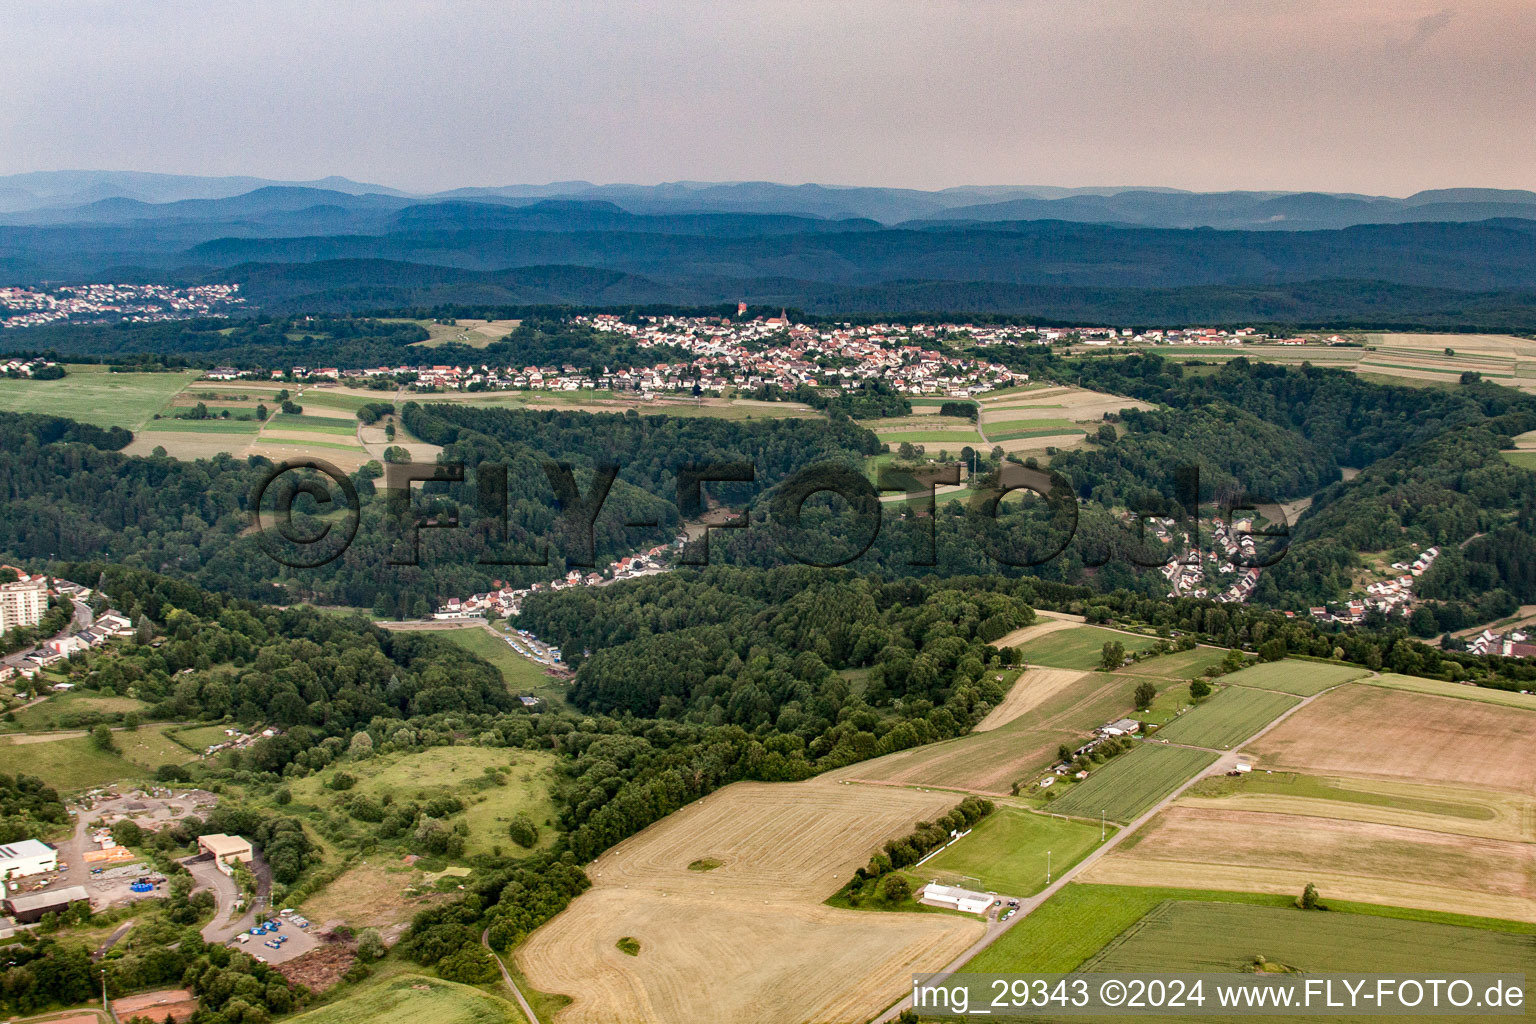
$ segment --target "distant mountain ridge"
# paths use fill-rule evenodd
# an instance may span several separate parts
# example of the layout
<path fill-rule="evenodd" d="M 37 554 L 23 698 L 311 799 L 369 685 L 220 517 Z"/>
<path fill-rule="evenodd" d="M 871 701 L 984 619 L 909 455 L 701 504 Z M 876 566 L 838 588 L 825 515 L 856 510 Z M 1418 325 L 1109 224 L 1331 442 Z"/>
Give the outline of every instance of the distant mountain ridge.
<path fill-rule="evenodd" d="M 742 182 L 599 186 L 584 182 L 453 190 L 425 197 L 337 178 L 315 183 L 62 172 L 0 178 L 0 201 L 71 199 L 0 214 L 0 285 L 76 281 L 240 281 L 256 308 L 280 310 L 560 304 L 616 306 L 750 301 L 824 311 L 985 311 L 1135 323 L 1358 321 L 1529 331 L 1536 320 L 1536 192 L 1474 188 L 1438 189 L 1400 198 L 1348 194 L 1260 192 L 1197 193 L 1155 188 L 965 187 L 935 191 Z M 137 194 L 99 195 L 119 187 Z"/>
<path fill-rule="evenodd" d="M 607 202 L 638 216 L 713 213 L 779 215 L 836 220 L 872 220 L 888 226 L 931 220 L 1003 221 L 1058 220 L 1157 227 L 1292 230 L 1348 227 L 1356 224 L 1483 220 L 1495 217 L 1536 217 L 1536 191 L 1476 188 L 1435 189 L 1402 198 L 1345 193 L 1254 191 L 1202 193 L 1148 186 L 1065 188 L 1049 186 L 961 186 L 937 190 L 765 182 L 670 182 L 654 185 L 570 181 L 545 184 L 458 188 L 434 193 L 415 193 L 335 176 L 312 181 L 289 182 L 243 176 L 211 177 L 111 171 L 59 171 L 0 176 L 0 222 L 15 224 L 79 223 L 106 220 L 209 217 L 228 218 L 238 205 L 199 210 L 186 202 L 228 200 L 272 192 L 311 191 L 316 205 L 355 209 L 381 209 L 392 199 L 399 209 L 416 203 L 469 202 L 517 206 L 552 200 Z M 96 206 L 101 200 L 134 199 L 144 207 Z M 364 207 L 348 203 L 347 198 L 370 200 Z M 253 199 L 255 212 L 274 212 Z"/>

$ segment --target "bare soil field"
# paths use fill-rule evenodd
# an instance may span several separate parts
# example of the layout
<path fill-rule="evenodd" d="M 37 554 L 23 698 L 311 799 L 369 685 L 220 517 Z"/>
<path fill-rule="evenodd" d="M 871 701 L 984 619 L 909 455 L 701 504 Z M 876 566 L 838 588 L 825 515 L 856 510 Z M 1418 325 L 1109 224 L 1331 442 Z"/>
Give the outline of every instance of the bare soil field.
<path fill-rule="evenodd" d="M 1065 669 L 1041 668 L 1027 668 L 1006 695 L 1003 701 L 989 712 L 974 728 L 973 732 L 987 732 L 998 728 L 1037 707 L 1047 699 L 1078 681 L 1088 673 Z M 1060 627 L 1071 624 L 1059 623 Z"/>
<path fill-rule="evenodd" d="M 595 886 L 530 937 L 517 952 L 518 962 L 534 988 L 575 998 L 555 1019 L 557 1023 L 664 1020 L 670 1024 L 865 1020 L 900 995 L 913 971 L 937 969 L 982 935 L 982 923 L 954 915 L 875 913 L 829 908 L 822 903 L 887 839 L 903 834 L 919 819 L 935 817 L 957 802 L 953 794 L 846 785 L 821 779 L 795 784 L 738 783 L 680 810 L 602 855 L 588 868 Z M 625 936 L 639 941 L 639 955 L 623 954 L 615 944 Z M 689 870 L 690 863 L 719 861 L 712 870 Z"/>
<path fill-rule="evenodd" d="M 1351 682 L 1316 699 L 1262 738 L 1251 750 L 1268 769 L 1284 767 L 1320 773 L 1434 783 L 1459 783 L 1526 794 L 1536 791 L 1536 750 L 1529 741 L 1536 729 L 1536 713 L 1477 702 L 1401 691 Z"/>
<path fill-rule="evenodd" d="M 1152 405 L 1134 399 L 1072 387 L 1041 389 L 1024 395 L 1018 395 L 982 404 L 982 422 L 1027 418 L 1034 409 L 1050 414 L 1045 418 L 1058 418 L 1076 421 L 1099 421 L 1107 413 L 1115 413 L 1126 408 L 1151 409 Z"/>
<path fill-rule="evenodd" d="M 121 997 L 112 1001 L 112 1008 L 117 1017 L 126 1020 L 135 1016 L 145 1016 L 157 1021 L 164 1021 L 168 1015 L 178 1021 L 186 1020 L 197 1008 L 198 1002 L 191 992 L 179 989 L 157 991 Z"/>
<path fill-rule="evenodd" d="M 1018 438 L 995 442 L 995 446 L 1003 448 L 1006 453 L 1044 453 L 1047 448 L 1064 449 L 1071 449 L 1084 446 L 1086 442 L 1085 435 L 1080 433 Z"/>
<path fill-rule="evenodd" d="M 239 434 L 202 434 L 191 432 L 161 432 L 141 431 L 135 433 L 133 441 L 123 450 L 126 455 L 149 456 L 156 447 L 163 447 L 169 456 L 183 460 L 210 458 L 222 452 L 234 455 L 243 455 L 250 442 L 250 436 Z"/>
<path fill-rule="evenodd" d="M 441 898 L 431 893 L 413 897 L 404 894 L 408 887 L 424 884 L 422 872 L 401 865 L 382 863 L 369 863 L 352 866 L 302 905 L 303 912 L 317 923 L 343 921 L 354 927 L 375 927 L 386 929 L 406 923 L 414 913 Z"/>
<path fill-rule="evenodd" d="M 996 646 L 1015 647 L 1041 636 L 1058 630 L 1072 628 L 1083 623 L 1069 618 L 1042 618 L 1029 625 L 1013 631 L 996 641 Z M 1081 616 L 1074 619 L 1081 620 Z"/>
<path fill-rule="evenodd" d="M 1177 805 L 1160 814 L 1142 833 L 1087 870 L 1084 881 L 1115 884 L 1183 886 L 1257 892 L 1299 893 L 1309 881 L 1317 885 L 1323 896 L 1372 903 L 1436 909 L 1454 908 L 1461 913 L 1536 922 L 1536 846 L 1376 823 Z"/>

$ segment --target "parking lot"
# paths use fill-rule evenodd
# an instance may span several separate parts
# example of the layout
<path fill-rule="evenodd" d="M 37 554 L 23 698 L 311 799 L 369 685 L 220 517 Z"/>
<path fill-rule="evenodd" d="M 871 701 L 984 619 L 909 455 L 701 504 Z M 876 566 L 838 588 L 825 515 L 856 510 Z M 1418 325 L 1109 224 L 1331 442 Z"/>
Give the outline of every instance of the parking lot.
<path fill-rule="evenodd" d="M 249 929 L 236 936 L 228 944 L 268 963 L 281 963 L 295 958 L 317 947 L 321 942 L 315 934 L 319 929 L 312 923 L 306 928 L 301 926 L 302 918 L 295 922 L 292 915 L 285 917 L 278 915 L 266 927 L 270 930 L 263 934 L 251 934 Z"/>
<path fill-rule="evenodd" d="M 214 807 L 218 797 L 204 790 L 147 788 L 142 790 L 121 791 L 113 787 L 88 792 L 69 806 L 75 824 L 70 838 L 57 844 L 59 870 L 12 881 L 13 893 L 43 892 L 56 887 L 82 885 L 90 894 L 93 913 L 114 906 L 165 896 L 165 880 L 149 863 L 125 853 L 114 856 L 110 850 L 104 851 L 89 837 L 92 825 L 110 826 L 121 820 L 131 820 L 147 831 L 154 831 Z M 135 892 L 133 886 L 148 878 L 151 888 Z"/>

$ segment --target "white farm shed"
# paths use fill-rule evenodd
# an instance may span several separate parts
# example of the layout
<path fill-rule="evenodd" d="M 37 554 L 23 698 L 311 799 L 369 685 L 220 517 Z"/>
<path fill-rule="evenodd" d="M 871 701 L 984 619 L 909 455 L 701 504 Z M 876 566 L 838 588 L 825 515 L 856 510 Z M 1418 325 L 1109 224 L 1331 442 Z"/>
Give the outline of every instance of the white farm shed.
<path fill-rule="evenodd" d="M 917 895 L 922 902 L 953 908 L 965 913 L 984 913 L 994 900 L 991 895 L 943 885 L 931 881 Z"/>
<path fill-rule="evenodd" d="M 54 870 L 57 864 L 57 853 L 55 849 L 37 840 L 31 839 L 0 846 L 0 879 L 38 874 Z"/>

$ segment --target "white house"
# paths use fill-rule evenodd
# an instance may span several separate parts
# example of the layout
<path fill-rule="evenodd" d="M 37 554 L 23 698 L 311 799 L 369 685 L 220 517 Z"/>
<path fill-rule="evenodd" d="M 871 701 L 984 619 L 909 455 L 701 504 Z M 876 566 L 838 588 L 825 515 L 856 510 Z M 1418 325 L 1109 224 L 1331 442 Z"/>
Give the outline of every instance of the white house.
<path fill-rule="evenodd" d="M 931 881 L 918 892 L 918 898 L 921 902 L 953 908 L 965 913 L 984 913 L 990 906 L 994 899 L 991 895 L 943 885 Z"/>
<path fill-rule="evenodd" d="M 57 850 L 33 838 L 9 844 L 0 845 L 0 879 L 33 875 L 55 870 L 57 863 Z"/>

